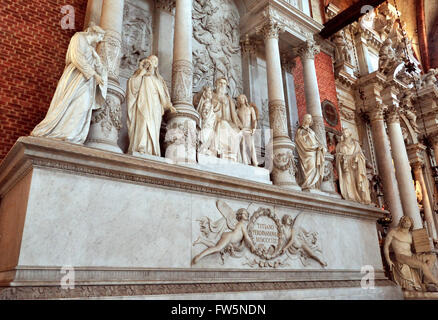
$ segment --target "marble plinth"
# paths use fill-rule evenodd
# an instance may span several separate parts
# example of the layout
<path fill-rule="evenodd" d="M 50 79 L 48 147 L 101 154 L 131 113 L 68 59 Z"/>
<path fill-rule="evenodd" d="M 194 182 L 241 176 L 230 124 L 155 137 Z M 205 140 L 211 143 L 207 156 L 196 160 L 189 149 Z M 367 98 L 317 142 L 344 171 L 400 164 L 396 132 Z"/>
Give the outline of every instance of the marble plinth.
<path fill-rule="evenodd" d="M 248 297 L 281 297 L 284 290 L 291 291 L 289 298 L 299 297 L 300 293 L 295 290 L 320 289 L 306 291 L 305 298 L 331 297 L 339 287 L 341 292 L 359 292 L 377 299 L 384 297 L 382 289 L 389 296 L 398 292 L 384 275 L 375 222 L 386 213 L 372 207 L 323 196 L 286 189 L 276 186 L 151 159 L 133 157 L 43 138 L 21 137 L 0 165 L 0 285 L 18 287 L 19 291 L 0 290 L 0 300 L 11 295 L 40 298 L 133 297 L 190 293 L 189 298 L 208 293 L 215 297 L 218 292 L 246 292 Z M 244 248 L 241 255 L 232 256 L 225 252 L 208 255 L 193 266 L 192 259 L 206 248 L 206 244 L 198 241 L 203 233 L 200 222 L 206 217 L 214 222 L 223 218 L 217 203 L 225 203 L 234 214 L 240 208 L 246 209 L 252 218 L 259 212 L 271 212 L 272 220 L 264 216 L 260 222 L 279 226 L 285 214 L 296 220 L 295 224 L 312 233 L 321 245 L 320 249 L 327 267 L 313 260 L 302 260 L 298 255 L 282 256 L 275 267 L 260 263 L 263 259 Z M 77 290 L 67 293 L 59 288 L 64 275 L 61 271 L 63 267 L 73 267 Z M 373 268 L 377 291 L 361 291 L 362 269 L 365 265 Z M 264 291 L 266 295 L 257 295 L 256 291 Z"/>
<path fill-rule="evenodd" d="M 257 182 L 272 184 L 270 180 L 270 171 L 263 168 L 246 165 L 229 160 L 205 155 L 201 154 L 198 154 L 198 164 L 191 164 L 187 166 L 204 171 L 221 174 L 238 178 L 247 180 L 251 180 Z"/>

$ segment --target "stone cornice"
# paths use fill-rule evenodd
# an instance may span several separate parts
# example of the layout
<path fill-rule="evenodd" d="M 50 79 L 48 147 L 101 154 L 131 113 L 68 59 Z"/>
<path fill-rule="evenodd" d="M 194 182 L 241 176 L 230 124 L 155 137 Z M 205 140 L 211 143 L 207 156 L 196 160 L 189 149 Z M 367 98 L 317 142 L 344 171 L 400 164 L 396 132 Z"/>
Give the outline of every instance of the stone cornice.
<path fill-rule="evenodd" d="M 131 183 L 152 185 L 161 188 L 243 200 L 295 208 L 322 214 L 343 216 L 362 219 L 376 220 L 382 217 L 384 212 L 377 208 L 339 199 L 281 188 L 277 186 L 269 185 L 208 172 L 182 165 L 171 164 L 158 161 L 117 154 L 73 144 L 56 141 L 52 139 L 29 137 L 23 137 L 19 139 L 0 166 L 0 197 L 4 196 L 13 185 L 27 172 L 33 168 L 39 168 L 53 170 L 60 170 L 78 175 L 89 175 L 123 181 Z"/>

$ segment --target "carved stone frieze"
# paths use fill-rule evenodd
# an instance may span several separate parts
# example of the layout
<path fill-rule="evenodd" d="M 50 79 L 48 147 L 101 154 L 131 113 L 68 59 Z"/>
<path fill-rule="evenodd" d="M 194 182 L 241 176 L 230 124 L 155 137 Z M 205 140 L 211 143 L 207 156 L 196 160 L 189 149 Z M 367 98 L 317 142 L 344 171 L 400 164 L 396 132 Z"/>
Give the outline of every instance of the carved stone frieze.
<path fill-rule="evenodd" d="M 207 247 L 195 256 L 192 261 L 192 265 L 199 263 L 204 257 L 219 253 L 222 264 L 226 264 L 225 257 L 228 256 L 239 259 L 246 257 L 246 261 L 258 261 L 257 267 L 271 267 L 275 268 L 282 265 L 287 265 L 287 260 L 296 256 L 300 258 L 303 265 L 307 267 L 312 259 L 323 267 L 327 266 L 322 255 L 321 243 L 317 232 L 311 232 L 307 231 L 306 214 L 300 213 L 294 218 L 286 214 L 280 219 L 272 209 L 260 207 L 251 214 L 248 209 L 240 208 L 236 212 L 224 201 L 218 200 L 215 205 L 223 217 L 215 221 L 206 215 L 198 220 L 200 227 L 200 234 L 193 246 L 201 245 Z M 221 239 L 216 242 L 210 239 Z"/>

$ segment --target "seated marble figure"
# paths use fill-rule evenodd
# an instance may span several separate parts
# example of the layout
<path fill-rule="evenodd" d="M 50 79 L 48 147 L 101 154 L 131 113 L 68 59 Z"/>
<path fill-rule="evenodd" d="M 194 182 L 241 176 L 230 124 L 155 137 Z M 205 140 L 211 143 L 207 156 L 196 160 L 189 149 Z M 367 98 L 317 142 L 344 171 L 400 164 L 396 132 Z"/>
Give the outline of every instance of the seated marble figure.
<path fill-rule="evenodd" d="M 399 225 L 389 231 L 384 244 L 384 254 L 393 276 L 394 281 L 405 290 L 416 291 L 426 291 L 430 285 L 434 286 L 434 289 L 438 288 L 438 279 L 432 274 L 432 269 L 435 264 L 436 258 L 435 254 L 421 253 L 413 254 L 411 248 L 413 241 L 411 231 L 413 227 L 413 222 L 410 217 L 404 216 L 400 219 Z M 394 250 L 395 261 L 391 260 L 389 251 L 390 247 Z"/>

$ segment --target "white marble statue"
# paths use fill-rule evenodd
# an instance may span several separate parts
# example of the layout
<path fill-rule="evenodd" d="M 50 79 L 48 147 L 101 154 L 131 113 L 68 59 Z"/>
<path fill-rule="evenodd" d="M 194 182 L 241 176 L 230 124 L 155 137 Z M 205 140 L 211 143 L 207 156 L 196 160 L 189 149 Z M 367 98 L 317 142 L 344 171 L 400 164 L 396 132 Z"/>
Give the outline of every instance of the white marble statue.
<path fill-rule="evenodd" d="M 87 137 L 90 126 L 92 111 L 101 108 L 105 102 L 107 87 L 107 71 L 95 49 L 97 44 L 103 40 L 105 34 L 104 30 L 97 26 L 92 26 L 83 32 L 78 32 L 71 38 L 66 57 L 66 66 L 62 75 L 59 81 L 48 111 L 44 120 L 35 127 L 31 134 L 33 136 L 53 138 L 77 144 L 83 144 Z"/>
<path fill-rule="evenodd" d="M 235 109 L 235 105 L 233 100 L 227 93 L 227 79 L 221 78 L 216 81 L 216 89 L 213 94 L 212 103 L 216 116 L 215 139 L 215 144 L 218 155 L 221 158 L 238 162 L 240 155 L 240 134 L 239 130 L 242 126 Z"/>
<path fill-rule="evenodd" d="M 303 121 L 301 125 L 297 130 L 295 137 L 296 150 L 297 150 L 299 158 L 300 167 L 302 178 L 301 188 L 304 190 L 315 189 L 319 188 L 322 182 L 324 174 L 324 160 L 326 149 L 315 133 L 310 127 L 312 124 L 312 117 L 309 113 L 303 117 Z"/>
<path fill-rule="evenodd" d="M 399 225 L 389 231 L 386 237 L 384 245 L 384 254 L 387 262 L 393 275 L 394 281 L 404 289 L 409 290 L 423 291 L 427 290 L 427 285 L 432 283 L 437 289 L 438 281 L 430 269 L 435 265 L 436 258 L 435 254 L 420 253 L 414 254 L 411 248 L 413 241 L 411 231 L 413 227 L 413 222 L 411 218 L 407 216 L 403 216 L 400 220 Z M 391 245 L 395 256 L 395 261 L 392 262 L 389 251 Z"/>
<path fill-rule="evenodd" d="M 160 75 L 158 71 L 158 58 L 153 55 L 140 61 L 139 68 L 129 80 L 127 87 L 127 105 L 128 115 L 127 120 L 129 137 L 130 141 L 128 153 L 135 155 L 147 155 L 160 156 L 160 131 L 162 119 L 165 111 L 177 112 L 172 105 L 168 89 L 164 80 Z"/>
<path fill-rule="evenodd" d="M 240 150 L 241 152 L 241 159 L 243 164 L 251 164 L 256 167 L 258 166 L 258 163 L 255 145 L 254 136 L 257 126 L 258 115 L 256 106 L 248 103 L 247 97 L 243 94 L 237 98 L 237 114 L 242 125 L 240 129 L 242 134 Z"/>
<path fill-rule="evenodd" d="M 344 199 L 359 202 L 365 204 L 371 204 L 369 182 L 367 178 L 366 164 L 366 160 L 359 143 L 353 139 L 351 130 L 347 128 L 343 130 L 343 134 L 341 139 L 336 148 L 336 167 L 338 172 L 340 189 L 342 195 Z"/>
<path fill-rule="evenodd" d="M 206 155 L 212 156 L 216 156 L 217 152 L 215 144 L 215 137 L 216 115 L 214 111 L 212 103 L 213 91 L 211 87 L 206 86 L 203 90 L 201 98 L 198 105 L 197 110 L 199 114 L 201 119 L 200 124 L 201 129 L 199 133 L 199 139 L 200 145 L 199 152 Z"/>

